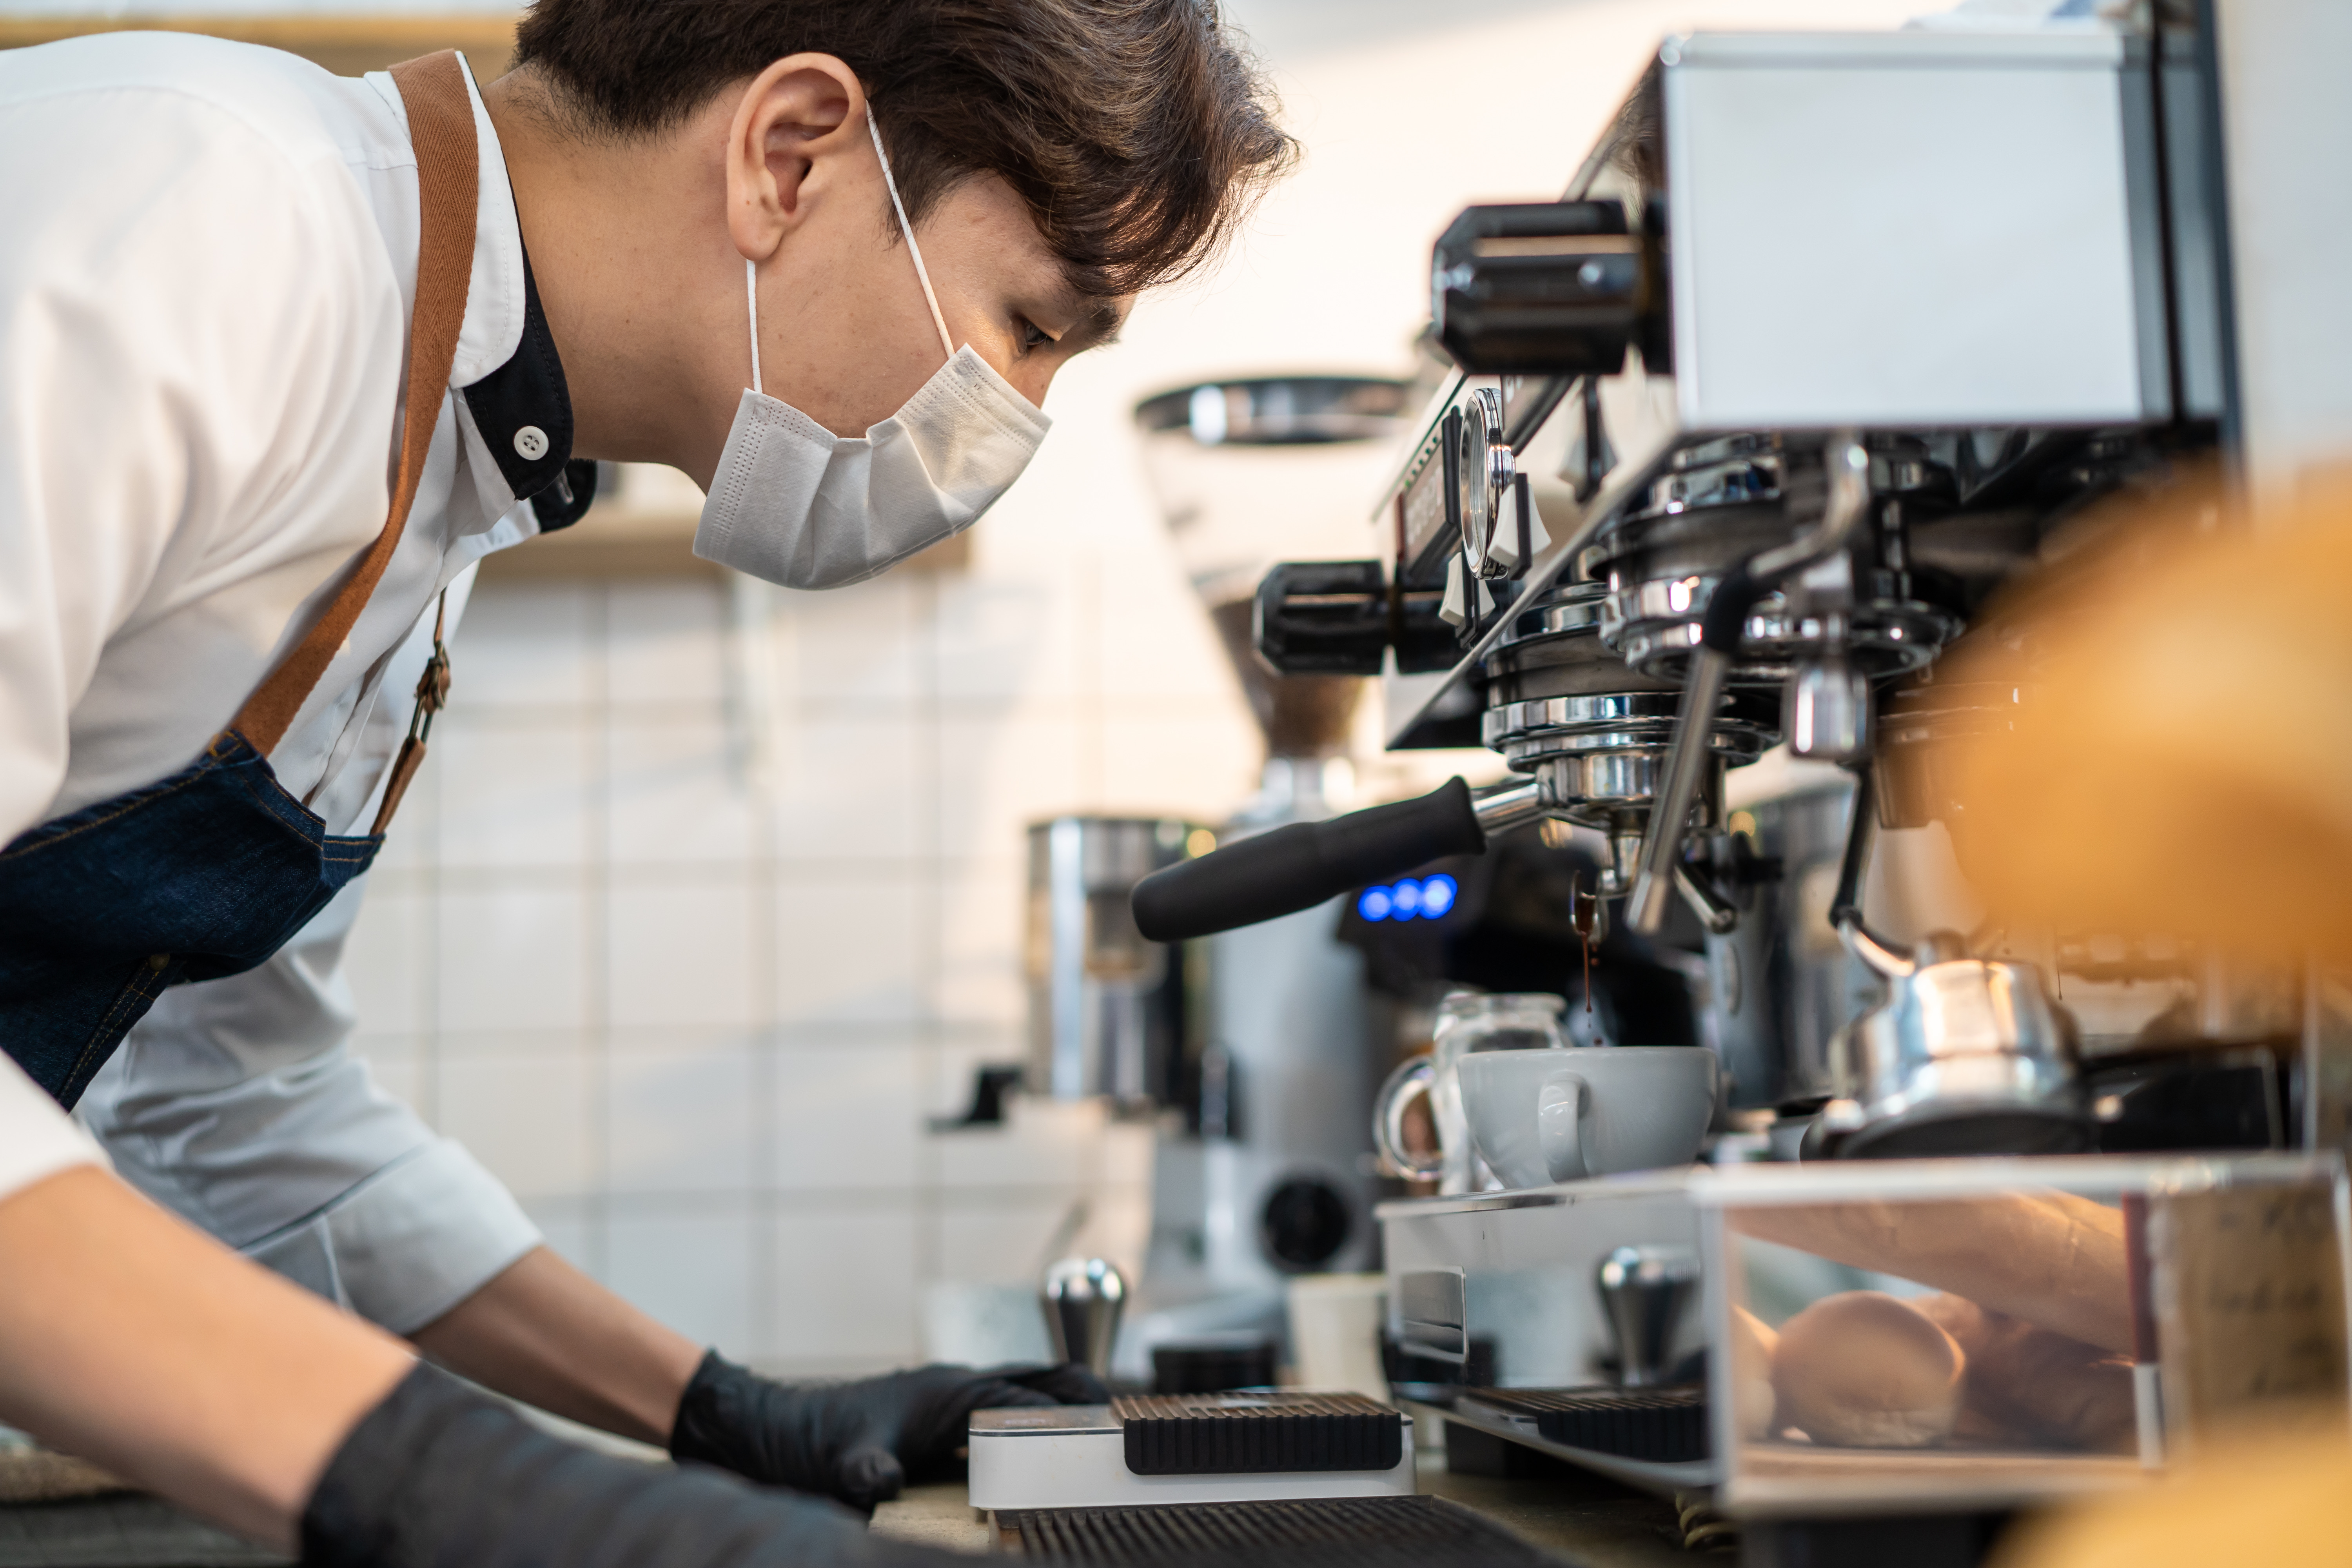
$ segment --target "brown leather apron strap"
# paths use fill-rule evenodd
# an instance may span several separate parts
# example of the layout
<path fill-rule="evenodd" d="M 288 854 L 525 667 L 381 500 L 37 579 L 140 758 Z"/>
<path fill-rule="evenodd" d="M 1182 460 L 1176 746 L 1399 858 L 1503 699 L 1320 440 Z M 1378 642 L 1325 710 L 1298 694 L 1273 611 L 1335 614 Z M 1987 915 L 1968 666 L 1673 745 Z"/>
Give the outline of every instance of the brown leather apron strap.
<path fill-rule="evenodd" d="M 409 363 L 399 463 L 385 525 L 325 613 L 242 707 L 233 725 L 260 753 L 272 752 L 346 640 L 401 542 L 446 390 L 467 299 L 478 197 L 478 142 L 470 97 L 455 51 L 441 51 L 390 68 L 404 106 L 418 166 L 421 238 L 409 343 Z"/>

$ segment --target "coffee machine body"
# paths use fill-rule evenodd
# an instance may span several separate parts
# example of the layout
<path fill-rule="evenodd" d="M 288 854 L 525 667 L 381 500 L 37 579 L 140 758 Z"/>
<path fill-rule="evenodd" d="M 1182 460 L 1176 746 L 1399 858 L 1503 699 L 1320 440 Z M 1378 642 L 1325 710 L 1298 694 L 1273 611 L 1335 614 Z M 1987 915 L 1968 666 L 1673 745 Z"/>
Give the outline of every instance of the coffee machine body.
<path fill-rule="evenodd" d="M 2143 1083 L 2101 1091 L 2101 1047 L 2270 1048 L 2312 1129 L 2316 1039 L 2297 975 L 2196 973 L 2200 959 L 2081 933 L 1997 929 L 1906 886 L 1878 832 L 1927 835 L 1958 808 L 1935 758 L 1946 740 L 2003 737 L 2032 694 L 2034 647 L 2012 634 L 1998 591 L 2066 553 L 2100 501 L 2163 492 L 2225 456 L 2253 475 L 2320 427 L 2352 448 L 2342 377 L 2297 384 L 2245 299 L 2311 300 L 2316 341 L 2338 341 L 2342 305 L 2308 291 L 2310 248 L 2231 251 L 2231 236 L 2291 228 L 2352 265 L 2352 221 L 2324 225 L 2293 192 L 2330 185 L 2329 147 L 2352 143 L 2352 100 L 2233 98 L 2199 23 L 2230 33 L 2241 82 L 2279 63 L 2248 8 L 2156 5 L 2082 26 L 1842 35 L 1698 34 L 1670 38 L 1559 200 L 1468 208 L 1435 247 L 1433 335 L 1454 362 L 1373 510 L 1371 559 L 1278 565 L 1257 591 L 1257 648 L 1278 669 L 1380 676 L 1391 748 L 1486 745 L 1514 775 L 1487 791 L 1448 788 L 1330 826 L 1314 856 L 1234 856 L 1208 874 L 1164 873 L 1136 894 L 1145 929 L 1198 934 L 1395 875 L 1538 819 L 1566 824 L 1606 858 L 1599 889 L 1613 921 L 1653 934 L 1681 907 L 1706 931 L 1703 1030 L 1733 1084 L 1725 1127 L 1811 1130 L 1806 1141 L 1721 1140 L 1757 1164 L 1382 1205 L 1391 1331 L 1464 1418 L 1591 1464 L 1701 1464 L 1624 1474 L 1664 1489 L 1727 1474 L 1721 1458 L 1762 1444 L 1736 1505 L 1757 1515 L 2014 1504 L 2046 1482 L 2092 1489 L 2137 1481 L 2190 1433 L 2170 1372 L 2250 1342 L 2189 1310 L 2147 1344 L 2133 1327 L 2189 1301 L 2174 1281 L 2228 1276 L 2231 1234 L 2284 1185 L 2299 1238 L 2261 1266 L 2337 1279 L 2347 1250 L 2339 1161 L 2271 1153 L 2299 1123 L 2273 1103 L 2250 1145 L 2143 1142 L 2164 1163 L 2090 1152 Z M 2020 1444 L 2036 1461 L 1973 1489 L 1951 1466 L 1844 1458 L 1838 1436 L 1798 1441 L 1770 1404 L 1771 1339 L 1817 1301 L 1857 1290 L 2012 1316 L 2079 1346 L 2120 1423 Z M 1704 1389 L 1635 1379 L 1601 1268 L 1682 1302 L 1696 1237 L 1705 1304 L 1654 1342 L 1707 1348 Z M 2331 1347 L 2299 1389 L 2343 1402 L 2343 1295 L 2314 1285 L 2312 1331 Z M 1734 790 L 1727 777 L 1770 754 L 1832 767 L 1832 786 Z M 2046 1241 L 2050 1258 L 2096 1265 L 2051 1299 L 2000 1280 Z M 2090 971 L 2122 998 L 2088 1031 L 2066 1009 Z M 1899 1436 L 1920 1451 L 1943 1444 L 1958 1407 Z M 2178 980 L 2179 1005 L 2136 1021 L 2126 1005 Z M 1961 680 L 1938 661 L 1964 637 L 1979 650 Z M 1575 1115 L 1565 1090 L 1530 1113 Z M 1559 1443 L 1563 1429 L 1633 1445 Z"/>

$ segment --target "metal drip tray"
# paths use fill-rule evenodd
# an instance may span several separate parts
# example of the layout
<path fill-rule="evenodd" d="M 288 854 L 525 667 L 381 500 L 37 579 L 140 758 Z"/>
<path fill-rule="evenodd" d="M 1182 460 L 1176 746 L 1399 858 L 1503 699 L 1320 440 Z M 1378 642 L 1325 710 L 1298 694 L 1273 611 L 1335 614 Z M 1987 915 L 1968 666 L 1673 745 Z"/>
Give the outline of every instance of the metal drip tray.
<path fill-rule="evenodd" d="M 1533 1423 L 1538 1435 L 1551 1444 L 1659 1464 L 1705 1461 L 1710 1455 L 1706 1390 L 1698 1385 L 1639 1390 L 1601 1386 L 1566 1389 L 1483 1389 L 1464 1392 L 1456 1401 L 1485 1405 L 1505 1419 Z"/>
<path fill-rule="evenodd" d="M 1018 1536 L 1021 1552 L 1032 1560 L 1118 1568 L 1135 1565 L 1215 1563 L 1223 1568 L 1297 1568 L 1328 1563 L 1355 1568 L 1558 1568 L 1558 1560 L 1468 1510 L 1438 1499 L 1415 1496 L 1033 1510 L 998 1514 L 1000 1527 Z"/>
<path fill-rule="evenodd" d="M 973 1507 L 996 1511 L 1409 1496 L 1415 1491 L 1412 1421 L 1393 1408 L 1357 1395 L 1265 1391 L 1209 1394 L 1127 1398 L 1101 1406 L 1022 1407 L 973 1412 L 969 1431 L 969 1493 Z"/>

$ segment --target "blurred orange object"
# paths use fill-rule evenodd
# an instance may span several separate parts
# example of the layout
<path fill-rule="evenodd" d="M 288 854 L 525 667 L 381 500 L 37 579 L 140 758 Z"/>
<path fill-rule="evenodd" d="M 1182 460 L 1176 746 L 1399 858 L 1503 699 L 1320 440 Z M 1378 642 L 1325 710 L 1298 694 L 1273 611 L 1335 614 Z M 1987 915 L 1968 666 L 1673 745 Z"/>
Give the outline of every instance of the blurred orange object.
<path fill-rule="evenodd" d="M 2242 1441 L 2159 1486 L 2029 1521 L 2010 1533 L 1988 1568 L 2218 1568 L 2221 1565 L 2256 1565 L 2260 1568 L 2340 1568 L 2352 1555 L 2347 1534 L 2347 1498 L 2352 1498 L 2352 1447 L 2339 1430 Z"/>
<path fill-rule="evenodd" d="M 2012 683 L 2019 696 L 2008 730 L 1950 742 L 1938 766 L 1958 805 L 1949 822 L 1964 873 L 1998 919 L 2068 930 L 2165 933 L 2263 958 L 2352 959 L 2352 486 L 2308 497 L 2292 508 L 2251 520 L 2225 516 L 2210 484 L 2111 518 L 2094 542 L 2012 593 L 1938 668 L 1937 679 Z"/>

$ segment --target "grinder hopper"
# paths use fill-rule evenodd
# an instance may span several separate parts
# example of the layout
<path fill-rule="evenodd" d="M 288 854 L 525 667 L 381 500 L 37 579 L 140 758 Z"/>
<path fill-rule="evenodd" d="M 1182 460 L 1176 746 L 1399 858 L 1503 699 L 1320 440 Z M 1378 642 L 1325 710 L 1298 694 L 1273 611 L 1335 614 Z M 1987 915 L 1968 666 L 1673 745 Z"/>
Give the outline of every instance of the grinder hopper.
<path fill-rule="evenodd" d="M 1407 382 L 1372 377 L 1328 375 L 1249 378 L 1177 388 L 1145 400 L 1135 409 L 1147 475 L 1186 574 L 1207 608 L 1265 737 L 1270 760 L 1322 759 L 1343 755 L 1364 680 L 1353 676 L 1279 676 L 1255 653 L 1252 610 L 1258 582 L 1276 561 L 1351 558 L 1366 555 L 1370 528 L 1360 510 L 1364 496 L 1376 494 L 1406 415 Z"/>

